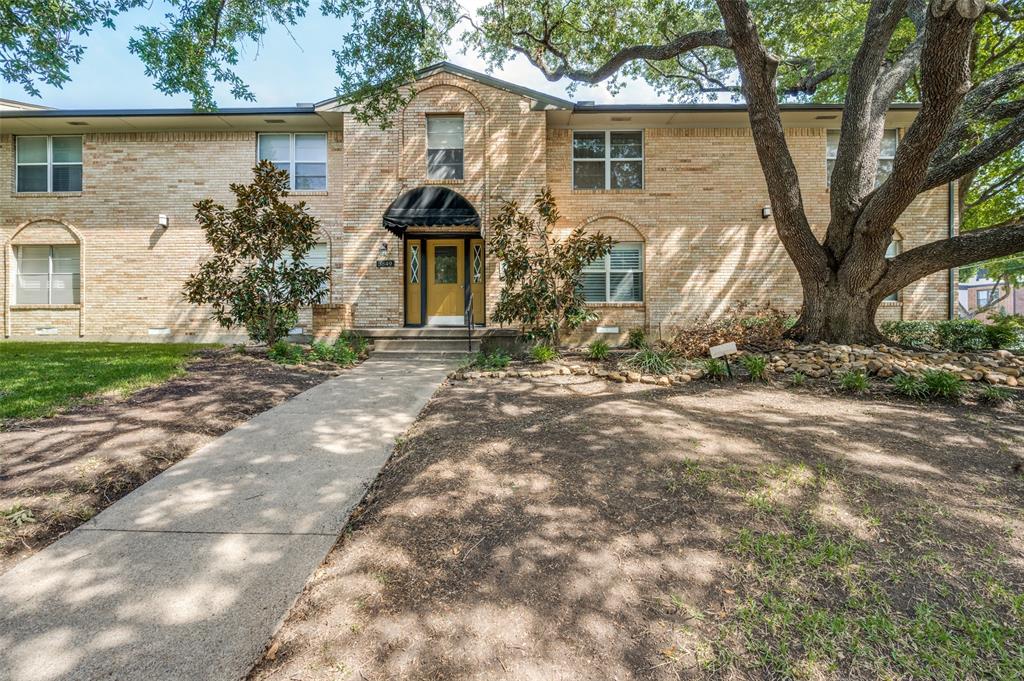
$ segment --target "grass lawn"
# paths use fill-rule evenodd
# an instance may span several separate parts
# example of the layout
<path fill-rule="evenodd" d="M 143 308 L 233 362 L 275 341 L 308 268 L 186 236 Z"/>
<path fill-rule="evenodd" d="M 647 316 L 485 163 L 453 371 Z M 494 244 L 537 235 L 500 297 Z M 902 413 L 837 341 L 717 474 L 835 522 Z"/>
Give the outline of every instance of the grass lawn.
<path fill-rule="evenodd" d="M 1024 426 L 1020 408 L 874 401 L 768 386 L 698 382 L 672 389 L 606 383 L 587 376 L 544 379 L 458 382 L 439 391 L 393 456 L 284 627 L 252 679 L 586 680 L 767 679 L 1024 679 Z"/>
<path fill-rule="evenodd" d="M 51 415 L 57 409 L 84 397 L 113 391 L 123 394 L 164 381 L 173 376 L 180 374 L 188 357 L 205 346 L 194 344 L 99 343 L 1 342 L 0 347 L 0 419 L 27 418 Z"/>

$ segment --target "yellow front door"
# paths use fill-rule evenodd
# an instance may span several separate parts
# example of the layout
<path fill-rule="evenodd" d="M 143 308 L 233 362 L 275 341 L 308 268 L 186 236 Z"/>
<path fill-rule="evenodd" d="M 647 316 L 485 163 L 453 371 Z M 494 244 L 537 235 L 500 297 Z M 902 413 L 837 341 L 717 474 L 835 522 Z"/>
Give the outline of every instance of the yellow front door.
<path fill-rule="evenodd" d="M 428 239 L 426 243 L 427 253 L 426 282 L 427 288 L 426 321 L 427 325 L 460 325 L 464 323 L 465 303 L 465 255 L 463 239 Z"/>

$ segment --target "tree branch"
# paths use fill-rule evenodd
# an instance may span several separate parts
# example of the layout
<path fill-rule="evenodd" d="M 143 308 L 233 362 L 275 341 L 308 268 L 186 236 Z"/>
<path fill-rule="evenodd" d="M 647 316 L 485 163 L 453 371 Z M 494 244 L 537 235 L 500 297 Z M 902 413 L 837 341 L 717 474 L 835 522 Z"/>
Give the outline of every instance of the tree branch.
<path fill-rule="evenodd" d="M 970 231 L 957 236 L 926 244 L 909 250 L 888 261 L 888 269 L 876 287 L 876 292 L 882 296 L 890 294 L 932 273 L 994 258 L 1013 255 L 1024 251 L 1024 218 L 1018 218 L 991 227 Z"/>
<path fill-rule="evenodd" d="M 978 169 L 987 163 L 1024 142 L 1024 111 L 998 131 L 967 151 L 943 163 L 929 168 L 922 190 L 927 190 L 958 179 Z"/>

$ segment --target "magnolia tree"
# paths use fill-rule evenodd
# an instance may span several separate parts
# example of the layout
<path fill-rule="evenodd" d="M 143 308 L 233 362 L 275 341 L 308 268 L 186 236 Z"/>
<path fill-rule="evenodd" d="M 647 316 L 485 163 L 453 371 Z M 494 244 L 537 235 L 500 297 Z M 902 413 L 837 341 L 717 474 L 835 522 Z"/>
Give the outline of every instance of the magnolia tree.
<path fill-rule="evenodd" d="M 407 86 L 419 67 L 443 57 L 450 35 L 464 25 L 463 44 L 495 67 L 522 56 L 549 80 L 580 84 L 606 83 L 614 92 L 630 79 L 641 78 L 672 98 L 736 97 L 747 102 L 753 139 L 766 182 L 779 237 L 799 273 L 804 305 L 794 333 L 805 340 L 872 342 L 881 339 L 873 318 L 883 298 L 928 274 L 984 261 L 991 272 L 1019 272 L 1024 234 L 1024 0 L 684 0 L 668 3 L 627 0 L 487 0 L 468 13 L 454 0 L 320 0 L 322 14 L 348 20 L 350 28 L 335 51 L 342 92 L 362 118 L 387 122 L 391 113 L 415 93 Z M 141 28 L 131 44 L 162 91 L 190 93 L 197 107 L 213 106 L 211 81 L 228 83 L 237 97 L 252 95 L 232 70 L 242 41 L 260 38 L 271 21 L 292 25 L 308 9 L 308 0 L 241 2 L 172 0 L 165 26 Z M 10 10 L 10 30 L 0 32 L 0 75 L 31 88 L 35 79 L 60 84 L 82 51 L 68 35 L 80 34 L 144 0 L 79 0 L 61 4 L 59 12 L 42 0 L 17 0 Z M 822 240 L 812 234 L 778 106 L 783 100 L 843 102 L 844 112 L 830 189 L 830 219 Z M 909 249 L 889 260 L 885 256 L 897 220 L 921 193 L 955 182 L 965 218 L 962 234 Z M 920 100 L 921 108 L 899 146 L 886 180 L 875 186 L 888 105 L 899 100 Z"/>
<path fill-rule="evenodd" d="M 255 167 L 252 185 L 230 184 L 238 205 L 231 211 L 207 198 L 195 204 L 197 219 L 213 252 L 187 280 L 184 286 L 184 298 L 191 303 L 211 305 L 213 318 L 225 328 L 243 327 L 254 341 L 272 344 L 285 335 L 295 325 L 299 307 L 320 302 L 329 278 L 328 268 L 308 266 L 303 259 L 316 243 L 319 226 L 317 220 L 306 212 L 305 203 L 289 204 L 282 199 L 288 195 L 289 178 L 287 171 L 278 170 L 269 161 L 262 161 Z"/>
<path fill-rule="evenodd" d="M 490 254 L 502 263 L 502 288 L 492 316 L 499 323 L 520 324 L 528 334 L 559 346 L 562 329 L 574 330 L 594 315 L 587 307 L 580 290 L 581 271 L 587 264 L 605 255 L 611 247 L 611 239 L 599 233 L 587 234 L 579 227 L 560 240 L 552 231 L 560 217 L 554 200 L 549 190 L 545 189 L 535 199 L 533 204 L 540 221 L 523 212 L 515 201 L 507 201 L 492 221 L 488 244 Z"/>

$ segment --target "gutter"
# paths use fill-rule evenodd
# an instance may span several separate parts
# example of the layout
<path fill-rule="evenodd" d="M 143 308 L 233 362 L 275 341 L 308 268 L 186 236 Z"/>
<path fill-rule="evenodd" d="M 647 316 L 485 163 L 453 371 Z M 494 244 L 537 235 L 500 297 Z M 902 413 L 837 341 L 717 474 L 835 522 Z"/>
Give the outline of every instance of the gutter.
<path fill-rule="evenodd" d="M 954 186 L 954 182 L 948 182 L 948 204 L 947 208 L 948 224 L 948 237 L 953 238 L 956 234 L 956 196 Z M 957 319 L 957 302 L 956 269 L 951 267 L 948 276 L 949 297 L 948 312 L 948 319 L 953 320 Z"/>

